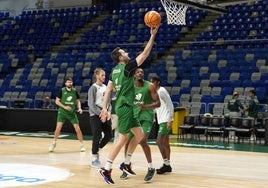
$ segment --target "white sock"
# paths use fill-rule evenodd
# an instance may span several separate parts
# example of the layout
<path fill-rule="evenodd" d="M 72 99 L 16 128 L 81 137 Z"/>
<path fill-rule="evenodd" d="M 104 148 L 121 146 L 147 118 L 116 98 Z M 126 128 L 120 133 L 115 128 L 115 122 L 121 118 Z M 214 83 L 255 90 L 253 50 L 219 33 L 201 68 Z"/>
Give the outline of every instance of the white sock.
<path fill-rule="evenodd" d="M 152 169 L 153 168 L 153 164 L 152 163 L 148 163 L 149 168 Z"/>
<path fill-rule="evenodd" d="M 169 166 L 170 165 L 170 161 L 168 159 L 164 159 L 164 164 Z"/>
<path fill-rule="evenodd" d="M 108 159 L 104 167 L 105 170 L 110 170 L 112 166 L 113 163 L 114 162 Z"/>
<path fill-rule="evenodd" d="M 125 157 L 125 161 L 124 164 L 129 165 L 131 160 L 132 154 L 128 153 L 127 153 Z"/>

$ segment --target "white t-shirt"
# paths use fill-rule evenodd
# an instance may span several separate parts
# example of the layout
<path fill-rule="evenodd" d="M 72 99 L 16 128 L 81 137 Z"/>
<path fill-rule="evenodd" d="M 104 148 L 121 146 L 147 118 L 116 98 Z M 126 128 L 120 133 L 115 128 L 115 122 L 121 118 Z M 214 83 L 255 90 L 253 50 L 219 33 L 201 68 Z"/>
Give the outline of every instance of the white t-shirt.
<path fill-rule="evenodd" d="M 162 123 L 169 122 L 173 121 L 174 111 L 174 107 L 172 101 L 168 92 L 164 87 L 160 87 L 157 92 L 159 96 L 161 105 L 157 108 L 155 110 L 157 114 L 157 119 L 159 124 Z"/>

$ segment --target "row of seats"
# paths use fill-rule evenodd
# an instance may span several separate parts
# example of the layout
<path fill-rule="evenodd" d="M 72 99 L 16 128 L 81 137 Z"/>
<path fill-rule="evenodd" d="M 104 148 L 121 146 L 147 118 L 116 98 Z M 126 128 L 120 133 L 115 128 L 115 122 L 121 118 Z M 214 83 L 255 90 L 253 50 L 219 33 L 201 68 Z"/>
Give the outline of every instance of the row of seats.
<path fill-rule="evenodd" d="M 42 52 L 50 50 L 51 46 L 55 45 L 60 44 L 61 39 L 63 39 L 67 33 L 69 34 L 77 31 L 77 29 L 83 27 L 86 23 L 90 22 L 92 18 L 99 16 L 99 12 L 104 8 L 98 6 L 96 7 L 84 8 L 74 14 L 72 10 L 73 9 L 55 9 L 55 13 L 55 14 L 50 11 L 46 10 L 41 10 L 23 11 L 21 15 L 15 17 L 13 21 L 6 22 L 0 29 L 0 36 L 3 40 L 0 41 L 0 46 L 3 52 L 9 52 L 11 51 L 16 53 L 22 51 L 22 52 L 33 51 L 34 53 L 39 51 Z M 56 13 L 56 10 L 60 13 Z M 76 10 L 80 10 L 79 8 Z"/>
<path fill-rule="evenodd" d="M 265 86 L 253 87 L 251 86 L 247 87 L 243 87 L 237 86 L 239 87 L 226 86 L 222 87 L 214 86 L 216 87 L 204 86 L 202 87 L 198 86 L 188 87 L 173 86 L 175 87 L 166 86 L 166 87 L 170 92 L 171 96 L 181 95 L 185 94 L 193 97 L 193 95 L 197 95 L 201 96 L 204 95 L 208 95 L 212 96 L 221 95 L 223 99 L 227 96 L 232 94 L 234 91 L 238 91 L 240 94 L 241 95 L 247 95 L 249 90 L 255 90 L 256 94 L 256 95 L 260 101 L 264 103 L 266 102 L 267 92 L 267 88 L 263 87 Z"/>
<path fill-rule="evenodd" d="M 25 65 L 23 61 L 19 60 L 17 64 L 13 62 L 14 57 L 5 56 L 8 65 L 6 68 L 6 63 L 0 63 L 4 69 L 2 80 L 1 91 L 7 91 L 0 94 L 5 99 L 9 99 L 13 96 L 21 98 L 25 97 L 34 100 L 39 100 L 40 92 L 50 94 L 54 98 L 59 90 L 63 86 L 65 76 L 70 75 L 74 77 L 75 85 L 85 97 L 87 90 L 91 83 L 92 73 L 95 68 L 99 66 L 104 67 L 108 75 L 113 65 L 110 58 L 110 52 L 120 41 L 122 37 L 124 42 L 127 38 L 127 43 L 121 45 L 129 48 L 130 55 L 142 49 L 142 45 L 140 43 L 148 40 L 149 30 L 141 21 L 137 25 L 134 20 L 142 20 L 145 11 L 153 9 L 157 10 L 163 14 L 163 21 L 157 37 L 156 44 L 153 49 L 153 53 L 165 54 L 167 48 L 171 48 L 175 41 L 179 39 L 182 27 L 171 25 L 165 23 L 166 18 L 162 6 L 160 2 L 154 3 L 122 4 L 120 10 L 114 12 L 89 31 L 82 33 L 82 39 L 73 44 L 70 44 L 67 49 L 53 55 L 38 54 L 39 58 L 32 64 Z M 156 73 L 160 75 L 163 80 L 163 86 L 177 86 L 182 87 L 181 83 L 188 79 L 195 77 L 195 86 L 200 87 L 202 82 L 211 79 L 212 73 L 220 72 L 218 79 L 214 79 L 210 86 L 213 87 L 222 87 L 229 84 L 230 77 L 225 76 L 226 80 L 220 78 L 222 72 L 231 72 L 235 68 L 227 70 L 230 65 L 236 65 L 239 76 L 240 86 L 247 87 L 241 84 L 243 72 L 249 72 L 249 69 L 241 70 L 240 64 L 245 63 L 252 65 L 252 69 L 251 76 L 255 72 L 260 70 L 256 63 L 260 60 L 265 60 L 262 66 L 265 66 L 267 57 L 266 48 L 248 50 L 240 49 L 199 50 L 177 51 L 173 57 L 150 68 L 146 67 L 146 77 L 151 73 Z M 33 32 L 33 35 L 44 31 L 36 29 L 29 21 L 40 21 L 40 17 L 45 19 L 40 24 L 51 22 L 57 25 L 58 21 L 70 18 L 70 22 L 76 21 L 69 15 L 84 16 L 83 9 L 79 13 L 69 10 L 67 14 L 56 11 L 34 11 L 23 13 L 22 17 L 16 17 L 16 25 L 6 25 L 4 28 L 12 33 L 7 41 L 17 42 L 22 36 L 16 33 L 19 31 L 26 33 L 27 29 L 22 29 L 29 26 L 29 31 Z M 187 27 L 191 28 L 206 16 L 206 11 L 196 10 L 189 8 L 187 12 Z M 179 102 L 178 98 L 181 98 L 181 94 L 187 94 L 191 88 L 183 87 L 180 92 L 173 96 L 174 102 Z M 42 45 L 42 41 L 47 39 L 49 34 L 53 35 L 52 30 L 48 30 L 48 34 L 37 36 L 41 39 L 36 44 L 36 49 L 38 43 Z M 6 50 L 0 53 L 4 53 L 12 51 L 16 53 L 16 58 L 19 50 L 7 45 Z M 24 53 L 34 53 L 36 56 L 35 50 L 23 49 Z M 51 43 L 46 50 L 55 44 Z M 255 21 L 263 22 L 263 18 Z M 65 18 L 55 21 L 62 16 Z M 21 24 L 16 26 L 17 23 L 25 23 L 25 25 Z M 131 19 L 131 24 L 126 25 Z M 225 60 L 227 63 L 219 63 Z M 116 37 L 119 33 L 121 38 Z M 22 45 L 27 42 L 23 40 Z M 47 15 L 51 13 L 51 18 Z M 129 20 L 129 16 L 134 17 Z M 5 30 L 3 34 L 8 34 Z M 254 57 L 249 57 L 254 53 Z M 258 10 L 262 14 L 262 10 Z"/>
<path fill-rule="evenodd" d="M 92 28 L 89 32 L 85 32 L 82 38 L 75 47 L 79 48 L 79 44 L 83 45 L 90 44 L 99 45 L 100 41 L 104 47 L 102 48 L 110 51 L 110 47 L 114 48 L 117 45 L 124 45 L 125 42 L 129 51 L 131 52 L 135 51 L 136 52 L 141 50 L 141 45 L 139 44 L 148 40 L 149 30 L 145 25 L 143 19 L 146 12 L 151 9 L 156 10 L 161 14 L 163 22 L 162 21 L 161 27 L 158 32 L 158 36 L 156 39 L 157 48 L 153 48 L 153 52 L 157 52 L 159 54 L 163 54 L 165 51 L 165 49 L 172 46 L 174 40 L 178 40 L 180 37 L 179 31 L 181 30 L 182 26 L 171 25 L 167 25 L 165 21 L 166 19 L 166 15 L 164 10 L 160 2 L 156 3 L 152 3 L 152 7 L 143 8 L 139 7 L 121 9 L 117 11 L 113 11 L 113 14 L 106 17 L 106 19 L 100 22 L 100 25 Z M 198 23 L 201 19 L 206 13 L 206 11 L 196 10 L 189 8 L 187 12 L 187 19 L 189 19 L 190 25 L 193 26 Z M 135 46 L 135 43 L 139 43 L 138 47 Z M 129 45 L 126 43 L 132 43 Z"/>
<path fill-rule="evenodd" d="M 268 4 L 267 1 L 255 1 L 251 3 L 250 2 L 250 6 L 246 6 L 248 5 L 247 3 L 243 3 L 231 6 L 228 7 L 228 12 L 232 12 L 236 13 L 238 12 L 243 13 L 251 11 L 260 10 L 265 10 L 266 5 Z"/>
<path fill-rule="evenodd" d="M 176 55 L 169 55 L 165 61 L 159 63 L 154 66 L 150 67 L 149 72 L 154 72 L 163 76 L 174 77 L 169 84 L 173 81 L 179 79 L 203 80 L 204 79 L 233 80 L 235 79 L 230 77 L 235 75 L 237 79 L 242 81 L 247 79 L 251 79 L 251 73 L 257 74 L 261 73 L 264 77 L 268 70 L 268 66 L 266 64 L 268 58 L 265 47 L 262 49 L 242 50 L 238 49 L 234 50 L 217 50 L 213 52 L 209 50 L 185 50 L 175 54 Z M 168 72 L 163 72 L 164 69 Z M 211 77 L 213 74 L 214 78 Z M 238 77 L 238 73 L 240 77 L 242 78 Z"/>
<path fill-rule="evenodd" d="M 58 8 L 48 9 L 30 10 L 26 10 L 22 11 L 21 15 L 23 16 L 26 15 L 46 15 L 46 16 L 62 14 L 62 15 L 78 13 L 84 12 L 88 12 L 101 11 L 106 10 L 106 7 L 104 6 L 86 6 L 82 7 L 76 7 L 68 8 L 70 7 L 64 8 Z"/>
<path fill-rule="evenodd" d="M 214 115 L 217 116 L 223 116 L 229 113 L 228 105 L 228 101 L 224 101 L 224 103 L 220 103 L 210 102 L 209 103 L 205 102 L 183 102 L 179 104 L 179 108 L 180 107 L 186 108 L 187 111 L 189 115 L 202 114 L 209 113 Z M 267 105 L 265 104 L 260 104 L 259 107 L 259 117 L 262 118 L 263 118 L 263 113 L 266 113 L 268 109 Z M 243 98 L 242 101 L 245 106 L 247 105 L 248 100 L 247 98 Z M 174 103 L 174 105 L 178 105 L 177 103 Z M 242 113 L 241 116 L 243 115 Z"/>
<path fill-rule="evenodd" d="M 53 56 L 43 55 L 37 55 L 41 57 L 35 60 L 34 64 L 29 64 L 20 68 L 15 72 L 8 75 L 2 82 L 1 88 L 7 92 L 0 92 L 0 96 L 5 100 L 13 99 L 17 97 L 21 99 L 25 98 L 39 100 L 40 92 L 50 93 L 51 97 L 54 98 L 59 90 L 63 86 L 65 75 L 72 76 L 75 81 L 75 85 L 82 94 L 86 93 L 91 83 L 92 73 L 95 68 L 99 66 L 105 67 L 107 75 L 114 64 L 111 62 L 110 53 L 115 41 L 119 42 L 119 38 L 117 39 L 112 35 L 107 42 L 112 44 L 99 50 L 100 47 L 93 44 L 103 42 L 107 37 L 105 30 L 110 30 L 117 26 L 119 21 L 129 20 L 128 14 L 131 9 L 124 9 L 110 15 L 98 26 L 92 27 L 90 31 L 85 32 L 81 40 L 75 44 L 69 45 L 66 51 L 60 52 Z M 34 40 L 35 44 L 34 48 L 42 43 L 50 40 L 57 42 L 53 37 L 55 35 L 53 30 L 47 29 L 46 34 L 36 35 L 43 32 L 43 28 L 48 25 L 52 27 L 59 28 L 57 23 L 64 25 L 63 19 L 66 19 L 72 23 L 77 21 L 71 17 L 81 18 L 86 15 L 85 12 L 90 13 L 96 16 L 94 12 L 99 9 L 95 8 L 91 10 L 70 11 L 66 9 L 63 11 L 59 10 L 47 11 L 31 11 L 23 12 L 22 15 L 15 18 L 17 24 L 11 28 L 17 27 L 17 30 L 11 30 L 9 37 L 7 41 L 17 42 L 21 38 L 23 33 L 28 34 L 27 32 L 31 31 L 33 35 L 26 35 L 21 43 L 26 44 L 31 43 L 27 38 Z M 170 46 L 173 40 L 179 38 L 179 26 L 168 26 L 165 24 L 159 31 L 159 37 L 164 41 L 167 34 L 170 38 Z M 139 33 L 136 38 L 141 42 L 149 35 L 149 29 L 137 28 L 137 24 L 130 33 L 129 27 L 121 27 L 116 29 L 118 33 L 123 32 L 129 35 Z M 134 12 L 139 14 L 133 14 L 133 8 L 131 15 L 137 19 L 141 19 L 148 8 L 139 7 Z M 189 14 L 194 22 L 198 17 L 193 15 L 204 14 L 204 11 L 189 9 Z M 160 2 L 158 2 L 148 9 L 158 9 L 162 7 Z M 158 45 L 163 51 L 167 43 L 162 41 L 162 46 L 159 43 Z M 133 51 L 141 51 L 141 45 L 139 44 Z M 92 48 L 98 52 L 91 54 Z M 11 62 L 6 69 L 11 70 Z M 11 50 L 8 44 L 7 45 L 7 50 Z M 32 52 L 36 54 L 34 49 L 29 52 Z M 78 48 L 79 52 L 74 52 Z M 62 38 L 62 32 L 61 35 L 57 36 Z M 51 46 L 56 45 L 53 42 Z M 168 34 L 169 33 L 174 33 L 174 35 Z M 142 41 L 139 37 L 143 37 Z M 134 38 L 132 42 L 136 42 Z M 46 50 L 50 50 L 49 46 Z M 109 53 L 107 57 L 107 50 Z M 156 41 L 160 43 L 161 41 Z"/>
<path fill-rule="evenodd" d="M 258 139 L 260 144 L 262 139 L 264 140 L 265 135 L 265 131 L 264 126 L 266 120 L 255 120 L 251 118 L 242 118 L 244 117 L 236 118 L 226 118 L 217 116 L 195 115 L 189 115 L 184 117 L 184 121 L 182 125 L 178 127 L 181 134 L 181 139 L 187 139 L 187 135 L 190 134 L 192 139 L 200 139 L 203 134 L 207 142 L 209 138 L 213 142 L 216 135 L 219 139 L 219 140 L 224 142 L 227 140 L 229 143 L 231 136 L 235 143 L 239 143 L 245 139 L 246 139 L 250 142 L 252 137 L 255 144 Z"/>
<path fill-rule="evenodd" d="M 236 48 L 244 48 L 261 47 L 267 47 L 268 43 L 265 39 L 267 38 L 268 24 L 268 12 L 264 9 L 268 6 L 266 1 L 258 1 L 253 5 L 242 4 L 238 5 L 230 6 L 227 14 L 223 14 L 217 19 L 214 22 L 212 30 L 205 32 L 200 33 L 196 41 L 209 41 L 206 43 L 200 44 L 191 44 L 187 49 L 212 49 L 223 48 L 225 45 L 217 45 L 216 43 L 219 39 L 222 44 L 226 44 L 225 48 L 226 47 L 232 45 Z M 234 40 L 241 41 L 241 44 L 231 42 Z M 252 39 L 251 41 L 242 41 L 246 39 Z M 241 10 L 247 10 L 242 13 Z M 261 42 L 255 40 L 263 40 Z"/>

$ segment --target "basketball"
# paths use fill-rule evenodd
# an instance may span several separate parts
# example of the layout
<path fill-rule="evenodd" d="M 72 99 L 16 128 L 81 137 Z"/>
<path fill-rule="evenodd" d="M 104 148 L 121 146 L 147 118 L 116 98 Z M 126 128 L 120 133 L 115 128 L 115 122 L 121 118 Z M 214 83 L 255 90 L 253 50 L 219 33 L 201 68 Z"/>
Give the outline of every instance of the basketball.
<path fill-rule="evenodd" d="M 159 26 L 161 22 L 161 18 L 160 14 L 156 11 L 149 11 L 145 14 L 144 19 L 144 21 L 147 26 L 153 28 Z"/>

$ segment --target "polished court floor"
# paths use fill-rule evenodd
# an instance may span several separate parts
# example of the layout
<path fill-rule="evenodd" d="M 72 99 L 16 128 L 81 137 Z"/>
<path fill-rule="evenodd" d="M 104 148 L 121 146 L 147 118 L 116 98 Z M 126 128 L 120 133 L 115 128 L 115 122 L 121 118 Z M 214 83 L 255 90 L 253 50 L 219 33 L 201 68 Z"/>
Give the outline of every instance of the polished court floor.
<path fill-rule="evenodd" d="M 18 136 L 8 136 L 0 134 L 0 187 L 36 187 L 41 188 L 53 187 L 57 188 L 66 187 L 124 187 L 162 187 L 203 188 L 256 188 L 260 187 L 264 188 L 268 188 L 268 154 L 267 146 L 250 144 L 240 144 L 240 148 L 231 142 L 231 144 L 192 142 L 181 141 L 176 138 L 171 138 L 172 151 L 171 162 L 173 170 L 172 173 L 164 175 L 155 175 L 152 181 L 148 183 L 143 180 L 147 170 L 147 166 L 144 154 L 139 145 L 132 159 L 133 167 L 137 175 L 126 180 L 120 180 L 121 171 L 118 168 L 123 159 L 122 151 L 114 162 L 112 176 L 115 182 L 114 186 L 106 184 L 98 173 L 98 169 L 90 167 L 90 155 L 91 141 L 86 139 L 87 152 L 79 152 L 79 144 L 77 140 L 63 138 L 59 140 L 56 149 L 54 153 L 48 153 L 48 149 L 51 139 L 45 138 Z M 158 148 L 151 139 L 151 146 L 154 166 L 157 168 L 162 165 L 162 160 Z M 112 143 L 109 143 L 100 153 L 103 165 Z"/>

